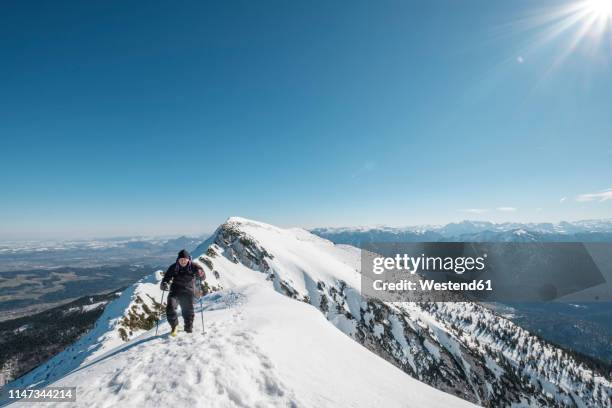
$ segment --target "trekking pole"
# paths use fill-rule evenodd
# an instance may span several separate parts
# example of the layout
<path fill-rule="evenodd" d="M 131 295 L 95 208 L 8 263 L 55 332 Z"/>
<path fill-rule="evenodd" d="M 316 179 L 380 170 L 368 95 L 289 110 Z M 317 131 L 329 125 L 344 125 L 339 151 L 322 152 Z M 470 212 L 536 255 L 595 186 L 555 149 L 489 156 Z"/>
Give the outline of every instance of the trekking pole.
<path fill-rule="evenodd" d="M 160 316 L 158 316 L 156 324 L 156 327 L 155 336 L 157 336 L 159 324 L 160 317 L 161 315 L 161 310 L 160 312 Z M 163 311 L 163 301 L 165 293 L 165 290 L 162 290 L 162 296 L 160 305 L 161 305 Z"/>
<path fill-rule="evenodd" d="M 202 328 L 202 332 L 203 336 L 205 334 L 205 330 L 203 314 L 202 297 L 200 297 L 200 301 L 201 315 Z"/>
<path fill-rule="evenodd" d="M 203 314 L 202 296 L 201 295 L 199 299 L 201 316 L 202 328 L 202 334 L 205 334 L 205 330 Z M 199 280 L 200 290 L 202 286 L 202 282 L 200 278 Z"/>

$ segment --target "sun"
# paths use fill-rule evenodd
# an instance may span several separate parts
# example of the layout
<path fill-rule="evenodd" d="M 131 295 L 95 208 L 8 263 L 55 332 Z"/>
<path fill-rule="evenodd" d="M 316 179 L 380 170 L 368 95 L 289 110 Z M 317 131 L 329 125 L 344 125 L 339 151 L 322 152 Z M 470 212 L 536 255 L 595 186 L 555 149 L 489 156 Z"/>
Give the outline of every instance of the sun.
<path fill-rule="evenodd" d="M 585 9 L 590 13 L 594 15 L 599 18 L 612 18 L 612 0 L 587 0 L 584 4 Z"/>
<path fill-rule="evenodd" d="M 517 54 L 522 56 L 518 62 L 522 63 L 524 54 L 527 55 L 554 43 L 558 45 L 551 63 L 549 72 L 560 66 L 567 59 L 580 50 L 580 57 L 591 57 L 591 61 L 600 60 L 610 61 L 612 57 L 612 0 L 563 0 L 557 6 L 535 9 L 531 16 L 506 26 L 518 33 L 528 33 L 524 42 L 520 44 Z"/>

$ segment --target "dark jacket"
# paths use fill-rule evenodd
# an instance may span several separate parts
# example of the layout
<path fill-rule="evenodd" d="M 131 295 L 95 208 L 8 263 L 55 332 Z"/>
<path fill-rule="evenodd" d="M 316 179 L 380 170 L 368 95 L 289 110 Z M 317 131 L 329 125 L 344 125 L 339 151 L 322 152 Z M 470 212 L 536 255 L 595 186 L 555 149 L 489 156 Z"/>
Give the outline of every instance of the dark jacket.
<path fill-rule="evenodd" d="M 190 261 L 185 267 L 181 267 L 177 259 L 177 261 L 169 266 L 162 280 L 165 283 L 169 283 L 172 279 L 172 283 L 170 287 L 170 293 L 188 293 L 193 294 L 195 285 L 194 278 L 199 275 L 203 281 L 205 278 L 205 272 L 201 266 Z"/>

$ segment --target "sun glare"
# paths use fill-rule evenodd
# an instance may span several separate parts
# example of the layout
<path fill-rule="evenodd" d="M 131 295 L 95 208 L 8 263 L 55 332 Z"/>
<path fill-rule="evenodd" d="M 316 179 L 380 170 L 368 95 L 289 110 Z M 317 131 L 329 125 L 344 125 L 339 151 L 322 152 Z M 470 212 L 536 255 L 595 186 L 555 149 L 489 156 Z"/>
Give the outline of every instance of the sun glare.
<path fill-rule="evenodd" d="M 587 0 L 585 4 L 585 8 L 591 13 L 595 15 L 599 18 L 612 18 L 612 0 Z"/>
<path fill-rule="evenodd" d="M 530 32 L 530 39 L 523 43 L 517 53 L 521 58 L 549 44 L 556 43 L 560 46 L 554 59 L 551 64 L 550 71 L 557 67 L 578 50 L 582 51 L 581 56 L 591 56 L 600 61 L 604 58 L 607 62 L 612 55 L 608 55 L 612 45 L 612 0 L 569 0 L 563 2 L 557 7 L 535 9 L 531 16 L 509 25 L 516 32 Z"/>

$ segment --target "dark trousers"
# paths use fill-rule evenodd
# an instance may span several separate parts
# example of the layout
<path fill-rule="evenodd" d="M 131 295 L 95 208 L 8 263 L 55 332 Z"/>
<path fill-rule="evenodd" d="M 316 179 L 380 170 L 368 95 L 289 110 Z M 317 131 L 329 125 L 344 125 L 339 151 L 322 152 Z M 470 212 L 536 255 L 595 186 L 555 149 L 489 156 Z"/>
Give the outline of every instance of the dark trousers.
<path fill-rule="evenodd" d="M 169 293 L 166 309 L 166 313 L 169 324 L 174 328 L 178 323 L 178 318 L 176 308 L 180 305 L 186 331 L 192 331 L 194 316 L 193 297 L 192 293 Z"/>

